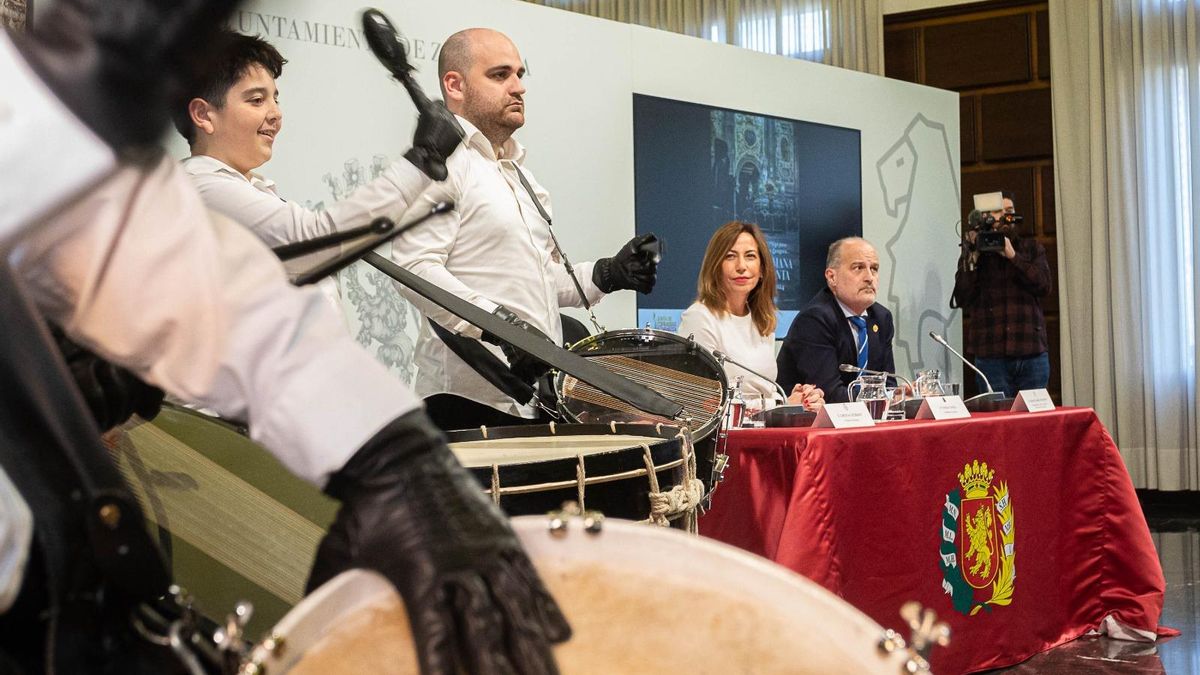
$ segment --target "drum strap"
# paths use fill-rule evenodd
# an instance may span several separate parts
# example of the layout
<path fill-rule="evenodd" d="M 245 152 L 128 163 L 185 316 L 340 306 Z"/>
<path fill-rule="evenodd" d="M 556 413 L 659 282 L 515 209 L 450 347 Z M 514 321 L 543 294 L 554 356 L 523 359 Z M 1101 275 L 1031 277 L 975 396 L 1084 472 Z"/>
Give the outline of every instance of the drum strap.
<path fill-rule="evenodd" d="M 546 222 L 551 239 L 556 251 L 562 260 L 564 266 L 575 287 L 585 309 L 589 312 L 590 320 L 600 333 L 606 332 L 605 328 L 599 323 L 579 281 L 567 256 L 556 237 L 552 224 L 551 217 L 541 204 L 524 174 L 516 163 L 512 162 L 513 168 L 540 215 Z"/>
<path fill-rule="evenodd" d="M 534 387 L 514 375 L 506 364 L 477 340 L 453 333 L 430 319 L 428 321 L 435 334 L 451 351 L 492 385 L 519 404 L 536 406 L 536 393 Z"/>
<path fill-rule="evenodd" d="M 40 317 L 20 290 L 14 271 L 0 262 L 0 366 L 0 447 L 0 463 L 34 514 L 35 535 L 43 557 L 49 615 L 53 617 L 80 598 L 148 600 L 165 592 L 171 578 L 163 559 L 144 528 L 142 512 L 100 442 L 100 435 L 56 350 Z M 50 626 L 56 640 L 68 637 L 56 621 Z M 85 658 L 78 650 L 64 649 L 56 656 Z M 109 587 L 108 593 L 97 593 L 96 583 Z"/>

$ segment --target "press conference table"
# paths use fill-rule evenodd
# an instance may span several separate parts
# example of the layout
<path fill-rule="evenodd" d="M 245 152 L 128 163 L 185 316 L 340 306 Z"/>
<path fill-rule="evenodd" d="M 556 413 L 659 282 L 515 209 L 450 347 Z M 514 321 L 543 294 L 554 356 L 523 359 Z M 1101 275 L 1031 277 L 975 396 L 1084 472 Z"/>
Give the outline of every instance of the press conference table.
<path fill-rule="evenodd" d="M 744 429 L 731 431 L 726 448 L 731 461 L 709 511 L 700 521 L 700 533 L 769 558 L 821 584 L 880 623 L 909 635 L 897 612 L 903 603 L 913 599 L 935 610 L 953 629 L 951 646 L 934 650 L 930 663 L 936 673 L 969 672 L 1014 664 L 1093 629 L 1108 615 L 1131 627 L 1155 632 L 1163 603 L 1164 577 L 1124 463 L 1111 438 L 1091 409 L 1061 408 L 1050 412 L 978 414 L 967 420 L 893 422 L 862 429 Z"/>

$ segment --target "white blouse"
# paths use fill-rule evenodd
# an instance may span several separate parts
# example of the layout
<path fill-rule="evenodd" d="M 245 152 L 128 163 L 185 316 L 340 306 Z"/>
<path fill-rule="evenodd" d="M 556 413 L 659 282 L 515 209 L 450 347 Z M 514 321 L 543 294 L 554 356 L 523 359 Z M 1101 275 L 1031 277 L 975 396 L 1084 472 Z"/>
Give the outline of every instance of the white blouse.
<path fill-rule="evenodd" d="M 724 367 L 731 388 L 739 377 L 743 377 L 742 388 L 743 394 L 756 393 L 779 401 L 778 391 L 774 383 L 777 372 L 773 335 L 762 336 L 755 327 L 752 315 L 738 316 L 728 313 L 719 317 L 703 304 L 696 301 L 684 312 L 677 333 L 682 336 L 693 336 L 696 342 L 707 349 L 719 351 L 772 379 L 768 380 L 748 372 L 739 366 L 726 362 Z"/>

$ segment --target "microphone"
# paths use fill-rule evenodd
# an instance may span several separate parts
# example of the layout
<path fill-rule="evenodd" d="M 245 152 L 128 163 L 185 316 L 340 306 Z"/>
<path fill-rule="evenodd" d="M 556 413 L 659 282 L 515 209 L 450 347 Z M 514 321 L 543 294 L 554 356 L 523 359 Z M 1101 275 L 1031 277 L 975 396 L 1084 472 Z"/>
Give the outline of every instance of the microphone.
<path fill-rule="evenodd" d="M 842 364 L 838 366 L 840 371 L 850 373 L 864 373 L 874 375 L 880 375 L 888 377 L 892 377 L 905 382 L 915 394 L 916 388 L 912 381 L 908 378 L 897 373 L 860 368 L 855 364 Z"/>
<path fill-rule="evenodd" d="M 713 349 L 712 354 L 720 363 L 728 362 L 733 364 L 752 374 L 761 378 L 769 382 L 775 387 L 777 392 L 781 395 L 783 404 L 787 404 L 788 400 L 788 396 L 781 386 L 773 379 L 733 359 L 726 354 Z"/>
<path fill-rule="evenodd" d="M 1003 392 L 995 392 L 985 374 L 956 350 L 941 336 L 934 331 L 930 331 L 928 334 L 934 341 L 939 343 L 953 354 L 966 365 L 978 374 L 984 382 L 987 388 L 987 392 L 979 394 L 966 400 L 966 402 L 972 402 L 978 400 L 981 402 L 992 402 L 1002 400 L 1006 398 Z"/>
<path fill-rule="evenodd" d="M 435 216 L 452 210 L 455 205 L 453 201 L 441 201 L 434 204 L 428 212 L 401 227 L 394 227 L 394 223 L 386 217 L 379 217 L 370 225 L 382 227 L 385 220 L 387 227 L 379 234 L 372 236 L 338 256 L 322 263 L 296 277 L 293 281 L 294 285 L 299 286 L 311 284 L 339 271 L 388 241 Z"/>

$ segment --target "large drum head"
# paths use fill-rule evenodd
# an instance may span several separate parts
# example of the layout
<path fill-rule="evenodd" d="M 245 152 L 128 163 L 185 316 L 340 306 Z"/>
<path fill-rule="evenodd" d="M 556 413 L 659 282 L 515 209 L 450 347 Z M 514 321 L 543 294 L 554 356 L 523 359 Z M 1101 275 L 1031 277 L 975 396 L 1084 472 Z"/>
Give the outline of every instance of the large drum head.
<path fill-rule="evenodd" d="M 554 650 L 563 674 L 580 673 L 828 673 L 895 675 L 902 672 L 903 656 L 882 654 L 876 646 L 883 630 L 870 619 L 819 586 L 779 566 L 726 545 L 672 531 L 609 521 L 599 535 L 586 534 L 578 521 L 571 523 L 565 538 L 552 537 L 544 517 L 515 518 L 512 524 L 574 629 L 574 638 Z M 266 659 L 268 673 L 417 673 L 404 607 L 388 583 L 373 573 L 355 571 L 337 577 L 302 602 L 277 626 L 275 634 L 284 639 L 287 649 Z"/>
<path fill-rule="evenodd" d="M 571 350 L 616 373 L 648 387 L 682 406 L 689 420 L 685 424 L 697 441 L 714 432 L 720 422 L 728 394 L 728 385 L 724 371 L 709 351 L 694 342 L 673 334 L 649 329 L 607 332 L 587 338 L 572 346 Z M 681 422 L 650 415 L 618 400 L 571 376 L 560 373 L 556 385 L 560 408 L 574 421 L 586 423 L 641 422 L 676 424 Z"/>
<path fill-rule="evenodd" d="M 571 461 L 581 454 L 586 456 L 607 453 L 646 444 L 657 444 L 661 439 L 630 434 L 586 435 L 523 436 L 503 438 L 450 441 L 450 448 L 462 465 L 467 468 L 490 467 L 494 465 L 510 465 L 567 459 Z M 452 436 L 458 432 L 449 432 Z"/>

